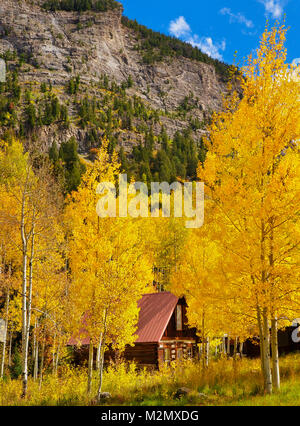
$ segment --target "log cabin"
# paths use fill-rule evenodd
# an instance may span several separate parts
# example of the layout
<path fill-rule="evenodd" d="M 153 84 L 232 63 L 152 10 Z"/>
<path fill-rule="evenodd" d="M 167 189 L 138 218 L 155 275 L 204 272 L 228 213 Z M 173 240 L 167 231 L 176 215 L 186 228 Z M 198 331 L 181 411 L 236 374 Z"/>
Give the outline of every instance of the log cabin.
<path fill-rule="evenodd" d="M 278 330 L 278 348 L 279 356 L 286 355 L 292 353 L 300 352 L 300 343 L 299 339 L 300 335 L 299 330 L 300 332 L 300 323 L 296 326 L 291 326 L 284 329 Z M 256 338 L 248 339 L 244 342 L 244 353 L 247 357 L 252 358 L 256 358 L 260 357 L 260 340 L 257 336 Z M 298 331 L 298 341 L 293 341 L 293 332 Z M 271 334 L 271 328 L 270 330 L 270 336 Z"/>
<path fill-rule="evenodd" d="M 195 328 L 190 328 L 187 324 L 187 304 L 185 298 L 179 298 L 169 292 L 161 292 L 157 293 L 149 294 L 144 295 L 138 303 L 140 310 L 136 334 L 136 340 L 134 346 L 127 346 L 122 356 L 124 360 L 137 362 L 138 366 L 157 369 L 164 363 L 168 364 L 172 361 L 184 358 L 193 358 L 198 357 L 200 339 Z M 291 336 L 296 327 L 289 327 L 284 330 L 278 330 L 279 352 L 280 355 L 287 354 L 291 352 L 300 351 L 300 343 L 294 343 Z M 73 338 L 69 339 L 68 346 L 73 348 L 74 364 L 82 364 L 88 360 L 88 353 L 89 337 L 87 336 L 80 341 L 80 347 L 76 346 L 78 341 Z M 249 357 L 259 357 L 260 353 L 259 338 L 245 340 L 243 347 L 243 355 Z M 105 355 L 105 362 L 116 361 L 118 354 L 108 350 Z M 234 342 L 230 341 L 230 354 L 233 356 Z M 80 334 L 86 334 L 83 327 Z"/>
<path fill-rule="evenodd" d="M 138 303 L 138 307 L 140 308 L 136 334 L 137 338 L 135 342 L 134 346 L 127 346 L 122 356 L 126 361 L 133 361 L 142 367 L 157 369 L 164 363 L 168 364 L 172 361 L 185 358 L 193 358 L 197 356 L 199 339 L 197 336 L 196 329 L 188 327 L 186 314 L 187 304 L 185 298 L 179 298 L 169 292 L 162 292 L 144 295 Z M 80 348 L 76 347 L 76 341 L 73 337 L 69 340 L 68 345 L 74 347 L 74 363 L 79 364 L 88 359 L 88 350 L 89 338 L 87 337 L 81 341 Z M 105 357 L 106 362 L 115 358 L 116 354 L 112 351 L 107 351 Z"/>

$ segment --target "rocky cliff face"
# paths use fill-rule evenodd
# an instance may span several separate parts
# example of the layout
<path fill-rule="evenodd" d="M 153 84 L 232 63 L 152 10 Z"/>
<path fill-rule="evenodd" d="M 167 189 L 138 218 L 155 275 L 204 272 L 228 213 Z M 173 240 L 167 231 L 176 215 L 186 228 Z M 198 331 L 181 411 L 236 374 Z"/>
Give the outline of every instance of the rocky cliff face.
<path fill-rule="evenodd" d="M 222 93 L 225 89 L 224 84 L 216 72 L 214 66 L 184 58 L 169 59 L 163 62 L 152 65 L 145 65 L 141 60 L 140 53 L 135 49 L 136 45 L 135 32 L 121 24 L 122 7 L 105 13 L 95 12 L 47 12 L 41 8 L 39 1 L 0 0 L 0 53 L 10 50 L 25 54 L 30 58 L 28 68 L 21 72 L 19 77 L 21 82 L 50 82 L 55 87 L 63 87 L 71 76 L 79 75 L 88 88 L 104 74 L 119 84 L 131 75 L 135 85 L 126 92 L 138 95 L 152 108 L 164 111 L 175 111 L 186 95 L 193 93 L 198 105 L 193 112 L 193 117 L 198 117 L 200 121 L 206 118 L 211 111 L 220 107 Z M 177 129 L 183 129 L 186 124 L 184 119 L 176 117 L 172 118 L 165 116 L 161 121 L 171 136 Z M 76 133 L 76 137 L 83 138 L 80 132 L 71 129 L 71 133 Z M 201 136 L 203 130 L 198 130 L 196 135 Z M 50 139 L 52 130 L 47 130 Z"/>

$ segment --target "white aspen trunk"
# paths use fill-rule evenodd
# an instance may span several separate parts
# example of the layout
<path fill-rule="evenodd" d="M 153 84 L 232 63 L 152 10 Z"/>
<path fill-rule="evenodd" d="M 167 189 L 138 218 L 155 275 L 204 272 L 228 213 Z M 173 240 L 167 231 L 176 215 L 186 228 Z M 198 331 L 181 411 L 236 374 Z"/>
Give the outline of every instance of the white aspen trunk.
<path fill-rule="evenodd" d="M 45 337 L 43 338 L 42 349 L 41 359 L 40 372 L 39 387 L 41 390 L 43 378 L 44 363 L 45 347 Z"/>
<path fill-rule="evenodd" d="M 36 381 L 38 377 L 39 358 L 39 344 L 37 336 L 38 321 L 36 318 L 35 322 L 34 331 L 34 362 L 33 375 L 34 381 Z"/>
<path fill-rule="evenodd" d="M 264 368 L 265 372 L 264 377 L 264 388 L 266 393 L 268 394 L 272 394 L 272 375 L 270 357 L 270 341 L 269 324 L 267 315 L 267 311 L 268 310 L 264 309 L 263 314 L 263 348 Z"/>
<path fill-rule="evenodd" d="M 202 342 L 199 346 L 199 356 L 201 360 L 202 358 L 203 348 L 203 344 Z"/>
<path fill-rule="evenodd" d="M 227 342 L 227 349 L 226 351 L 229 358 L 231 353 L 230 342 L 230 336 L 228 333 Z"/>
<path fill-rule="evenodd" d="M 99 378 L 99 382 L 97 396 L 99 402 L 101 400 L 101 396 L 103 380 L 104 359 L 105 353 L 105 334 L 104 332 L 103 336 L 101 354 L 100 359 Z"/>
<path fill-rule="evenodd" d="M 259 306 L 257 306 L 257 317 L 259 333 L 260 341 L 260 349 L 261 367 L 261 371 L 265 382 L 265 368 L 264 359 L 265 359 L 264 355 L 264 351 L 263 336 L 264 336 L 263 329 L 262 319 L 261 315 L 261 311 Z"/>
<path fill-rule="evenodd" d="M 9 310 L 10 294 L 9 287 L 7 287 L 6 301 L 5 304 L 6 304 L 5 322 L 4 339 L 2 351 L 2 357 L 1 364 L 0 377 L 3 378 L 4 374 L 5 362 L 6 352 L 7 334 L 8 326 Z"/>
<path fill-rule="evenodd" d="M 97 396 L 98 401 L 102 400 L 101 399 L 101 396 L 103 380 L 104 359 L 105 353 L 106 336 L 107 318 L 108 312 L 106 308 L 105 311 L 103 325 L 103 329 L 101 347 L 100 367 L 99 372 L 99 382 Z"/>
<path fill-rule="evenodd" d="M 28 371 L 28 357 L 26 341 L 27 329 L 27 261 L 28 256 L 27 252 L 28 248 L 28 241 L 26 236 L 25 223 L 25 213 L 26 195 L 26 191 L 27 181 L 23 193 L 22 203 L 21 218 L 21 224 L 20 231 L 21 229 L 22 251 L 22 398 L 25 398 L 27 393 Z"/>
<path fill-rule="evenodd" d="M 89 352 L 88 369 L 88 380 L 87 393 L 89 394 L 91 393 L 92 385 L 93 364 L 93 345 L 92 341 L 90 341 L 89 348 Z"/>
<path fill-rule="evenodd" d="M 101 357 L 102 341 L 102 333 L 101 333 L 97 349 L 96 362 L 96 370 L 99 371 L 100 369 Z"/>
<path fill-rule="evenodd" d="M 26 338 L 26 348 L 27 364 L 28 362 L 29 345 L 30 331 L 31 320 L 32 306 L 32 298 L 33 276 L 33 268 L 34 252 L 35 238 L 34 227 L 34 223 L 32 227 L 31 250 L 29 264 L 29 284 L 27 302 L 27 317 Z"/>
<path fill-rule="evenodd" d="M 242 358 L 243 353 L 243 349 L 244 343 L 241 341 L 240 340 L 239 349 L 240 357 Z"/>
<path fill-rule="evenodd" d="M 36 319 L 35 321 L 34 330 L 32 338 L 33 338 L 33 346 L 32 351 L 33 363 L 33 367 L 35 362 L 36 348 Z"/>
<path fill-rule="evenodd" d="M 207 369 L 209 365 L 209 360 L 210 344 L 210 340 L 208 336 L 206 340 L 205 361 L 205 365 Z"/>
<path fill-rule="evenodd" d="M 36 344 L 35 350 L 34 363 L 34 380 L 36 381 L 38 378 L 39 360 L 39 343 L 37 339 Z"/>
<path fill-rule="evenodd" d="M 234 343 L 234 348 L 233 357 L 235 361 L 237 357 L 238 338 L 236 337 L 235 336 Z"/>
<path fill-rule="evenodd" d="M 272 366 L 273 380 L 274 386 L 276 390 L 280 390 L 280 371 L 279 362 L 278 339 L 278 321 L 276 316 L 272 310 L 271 312 L 271 339 L 272 361 Z M 274 220 L 272 217 L 271 224 L 272 228 L 271 229 L 270 240 L 271 238 L 271 245 L 269 259 L 270 265 L 273 269 L 274 265 L 274 227 L 273 229 L 274 224 Z M 272 281 L 272 290 L 274 285 Z M 274 172 L 274 166 L 273 169 Z"/>
<path fill-rule="evenodd" d="M 55 375 L 57 375 L 59 360 L 60 348 L 60 344 L 58 344 L 56 356 L 55 365 Z"/>
<path fill-rule="evenodd" d="M 8 366 L 11 367 L 11 360 L 12 356 L 11 358 L 12 350 L 12 330 L 10 330 L 9 335 L 9 344 L 8 359 Z"/>
<path fill-rule="evenodd" d="M 273 318 L 271 324 L 271 338 L 272 360 L 272 364 L 273 380 L 274 386 L 276 390 L 280 390 L 280 371 L 279 362 L 278 341 L 278 331 L 277 318 Z"/>
<path fill-rule="evenodd" d="M 223 354 L 226 355 L 226 338 L 224 334 L 223 339 L 222 347 L 223 349 Z"/>
<path fill-rule="evenodd" d="M 264 373 L 264 389 L 266 394 L 272 394 L 272 373 L 271 369 L 270 348 L 270 336 L 268 314 L 269 314 L 267 306 L 265 305 L 262 311 L 262 320 L 259 321 L 261 327 L 260 332 L 263 338 L 261 346 L 262 350 L 262 366 Z M 266 228 L 264 218 L 261 221 L 261 248 L 260 252 L 261 264 L 261 281 L 264 285 L 267 281 L 266 264 L 265 266 L 266 256 Z M 264 198 L 262 198 L 262 208 L 264 204 Z"/>
<path fill-rule="evenodd" d="M 204 343 L 201 343 L 200 346 L 199 355 L 201 363 L 202 369 L 204 368 Z M 203 336 L 202 339 L 203 341 Z"/>
<path fill-rule="evenodd" d="M 27 327 L 27 246 L 23 250 L 23 268 L 22 291 L 22 379 L 23 387 L 22 392 L 22 396 L 24 399 L 27 393 L 28 369 L 28 364 L 27 366 L 28 358 L 26 341 Z"/>
<path fill-rule="evenodd" d="M 201 351 L 202 369 L 202 373 L 204 376 L 205 364 L 205 340 L 206 342 L 205 335 L 205 314 L 203 310 L 202 317 L 202 336 L 201 341 L 202 339 L 201 347 Z"/>
<path fill-rule="evenodd" d="M 54 338 L 52 352 L 52 372 L 54 375 L 55 371 L 55 367 L 56 351 L 55 353 L 56 345 L 56 334 L 55 332 Z"/>

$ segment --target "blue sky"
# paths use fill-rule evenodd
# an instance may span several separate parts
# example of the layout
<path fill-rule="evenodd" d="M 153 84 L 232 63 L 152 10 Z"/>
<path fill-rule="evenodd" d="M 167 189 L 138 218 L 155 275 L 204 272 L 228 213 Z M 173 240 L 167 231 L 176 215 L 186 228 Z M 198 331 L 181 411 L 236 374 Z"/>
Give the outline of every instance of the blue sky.
<path fill-rule="evenodd" d="M 241 64 L 246 56 L 258 47 L 260 37 L 264 30 L 267 18 L 271 25 L 277 20 L 281 21 L 286 15 L 286 25 L 290 27 L 287 37 L 288 62 L 292 62 L 300 57 L 300 0 L 184 0 L 152 0 L 145 2 L 138 0 L 120 0 L 124 7 L 124 14 L 129 17 L 148 27 L 166 34 L 174 35 L 197 46 L 212 56 L 231 64 L 234 59 L 234 52 L 237 51 L 237 61 Z"/>

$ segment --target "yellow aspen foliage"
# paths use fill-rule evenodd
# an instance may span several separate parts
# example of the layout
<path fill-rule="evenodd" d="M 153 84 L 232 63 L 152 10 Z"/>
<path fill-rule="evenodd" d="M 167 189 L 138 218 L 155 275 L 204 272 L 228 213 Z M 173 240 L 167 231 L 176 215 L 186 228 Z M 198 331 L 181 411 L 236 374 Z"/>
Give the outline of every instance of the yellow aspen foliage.
<path fill-rule="evenodd" d="M 9 263 L 20 272 L 19 283 L 16 289 L 17 295 L 23 301 L 20 311 L 22 330 L 22 360 L 23 394 L 25 398 L 27 391 L 29 343 L 32 323 L 33 300 L 36 299 L 35 284 L 38 279 L 37 274 L 37 265 L 45 263 L 45 258 L 51 259 L 52 255 L 60 252 L 60 247 L 63 239 L 62 232 L 58 232 L 62 202 L 57 186 L 51 176 L 49 163 L 40 161 L 39 167 L 34 167 L 34 154 L 30 157 L 28 153 L 24 153 L 24 149 L 21 142 L 13 139 L 9 144 L 1 143 L 0 156 L 0 223 L 4 225 L 4 230 L 9 233 L 9 242 L 13 255 Z"/>
<path fill-rule="evenodd" d="M 80 341 L 80 329 L 84 328 L 90 340 L 90 347 L 100 347 L 103 369 L 103 361 L 104 353 L 109 346 L 122 351 L 127 344 L 132 344 L 137 337 L 134 333 L 136 329 L 138 314 L 137 302 L 152 282 L 152 269 L 148 257 L 145 242 L 141 231 L 142 221 L 138 219 L 124 218 L 100 218 L 95 211 L 99 195 L 95 192 L 100 182 L 110 182 L 115 183 L 120 172 L 120 165 L 117 160 L 117 154 L 113 153 L 111 157 L 108 153 L 108 142 L 105 138 L 94 163 L 88 167 L 78 191 L 71 194 L 66 210 L 66 218 L 69 228 L 69 254 L 72 283 L 70 287 L 70 294 L 75 308 L 72 325 Z M 99 395 L 101 391 L 102 379 L 102 371 L 100 367 L 100 376 Z"/>
<path fill-rule="evenodd" d="M 272 336 L 276 336 L 277 319 L 284 317 L 293 318 L 297 311 L 300 287 L 300 275 L 299 250 L 300 238 L 299 217 L 300 195 L 300 153 L 299 149 L 300 133 L 300 122 L 299 83 L 293 76 L 295 71 L 293 67 L 286 63 L 286 51 L 285 46 L 286 30 L 284 26 L 266 29 L 257 52 L 257 57 L 251 56 L 242 71 L 241 85 L 243 96 L 240 101 L 236 93 L 225 102 L 223 112 L 214 115 L 209 137 L 206 142 L 209 150 L 205 164 L 198 167 L 198 178 L 205 182 L 207 195 L 215 204 L 216 218 L 223 227 L 220 245 L 223 251 L 223 269 L 230 279 L 224 280 L 241 311 L 256 318 L 260 333 L 262 364 L 266 392 L 272 392 L 272 377 L 270 365 L 269 328 L 273 323 Z M 278 369 L 276 365 L 276 342 L 272 340 L 274 385 L 278 387 Z"/>

